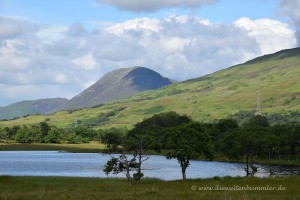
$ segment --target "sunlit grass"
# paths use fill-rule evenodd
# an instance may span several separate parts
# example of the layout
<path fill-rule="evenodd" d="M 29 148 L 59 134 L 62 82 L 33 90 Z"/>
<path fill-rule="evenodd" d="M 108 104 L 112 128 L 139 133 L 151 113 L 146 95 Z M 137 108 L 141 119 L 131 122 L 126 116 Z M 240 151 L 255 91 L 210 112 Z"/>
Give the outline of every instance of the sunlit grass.
<path fill-rule="evenodd" d="M 71 152 L 102 152 L 105 147 L 105 145 L 97 142 L 89 142 L 91 143 L 77 144 L 44 144 L 38 143 L 28 144 L 10 143 L 6 144 L 0 143 L 0 150 L 5 151 L 12 150 L 16 151 L 25 150 L 23 151 L 30 150 L 59 150 Z"/>

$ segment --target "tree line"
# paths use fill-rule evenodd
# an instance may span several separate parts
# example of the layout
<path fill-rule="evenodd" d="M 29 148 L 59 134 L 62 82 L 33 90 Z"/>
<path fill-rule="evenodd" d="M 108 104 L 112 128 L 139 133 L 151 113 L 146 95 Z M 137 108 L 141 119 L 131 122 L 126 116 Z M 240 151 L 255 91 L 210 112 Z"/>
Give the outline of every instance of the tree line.
<path fill-rule="evenodd" d="M 99 140 L 101 132 L 93 129 L 82 126 L 75 127 L 62 129 L 52 125 L 51 126 L 46 122 L 40 122 L 39 124 L 33 125 L 28 125 L 8 127 L 2 128 L 0 126 L 0 142 L 14 141 L 18 143 L 65 143 L 73 144 L 86 143 L 93 140 Z"/>
<path fill-rule="evenodd" d="M 216 123 L 204 123 L 196 122 L 184 115 L 180 115 L 174 112 L 168 112 L 155 115 L 135 125 L 133 129 L 126 133 L 122 132 L 109 132 L 101 138 L 103 143 L 106 144 L 107 152 L 118 152 L 121 154 L 117 157 L 113 157 L 105 164 L 104 171 L 106 174 L 113 173 L 125 173 L 128 180 L 129 186 L 135 179 L 138 183 L 143 176 L 141 164 L 146 161 L 149 157 L 144 154 L 148 151 L 155 151 L 163 155 L 168 159 L 177 159 L 178 163 L 181 168 L 182 178 L 186 180 L 186 171 L 189 165 L 191 159 L 207 159 L 211 160 L 216 156 L 226 157 L 233 161 L 245 159 L 246 163 L 246 176 L 253 175 L 257 169 L 254 163 L 256 158 L 269 159 L 277 159 L 298 160 L 300 152 L 300 124 L 287 124 L 271 126 L 266 117 L 259 115 L 254 115 L 246 122 L 241 125 L 238 124 L 237 120 L 230 118 L 218 120 Z M 132 177 L 130 173 L 132 170 L 135 171 Z"/>

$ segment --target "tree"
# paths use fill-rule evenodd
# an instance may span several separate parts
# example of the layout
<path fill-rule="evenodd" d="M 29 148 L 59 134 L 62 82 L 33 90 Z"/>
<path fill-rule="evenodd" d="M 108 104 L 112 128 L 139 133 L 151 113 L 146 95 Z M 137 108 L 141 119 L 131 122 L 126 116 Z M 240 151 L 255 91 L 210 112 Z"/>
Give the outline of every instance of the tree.
<path fill-rule="evenodd" d="M 29 127 L 25 125 L 17 131 L 15 138 L 16 142 L 21 143 L 30 143 L 34 142 L 34 138 L 30 133 Z"/>
<path fill-rule="evenodd" d="M 103 170 L 106 174 L 107 175 L 110 173 L 116 174 L 124 172 L 128 181 L 128 185 L 132 185 L 132 177 L 130 173 L 131 170 L 134 169 L 138 168 L 138 163 L 137 165 L 136 158 L 137 154 L 133 154 L 132 158 L 125 153 L 129 153 L 130 146 L 131 144 L 126 135 L 123 131 L 125 129 L 111 129 L 106 132 L 108 133 L 103 135 L 102 139 L 102 143 L 106 144 L 106 153 L 117 152 L 115 151 L 122 153 L 117 158 L 113 157 L 109 160 L 107 162 Z"/>
<path fill-rule="evenodd" d="M 137 160 L 137 173 L 134 174 L 134 179 L 139 182 L 140 182 L 143 175 L 142 170 L 141 172 L 142 163 L 149 159 L 150 157 L 145 155 L 145 151 L 148 150 L 152 149 L 156 149 L 155 147 L 156 143 L 156 139 L 153 137 L 151 133 L 136 127 L 130 131 L 129 132 L 126 138 L 126 144 L 128 148 L 129 151 L 133 151 L 133 153 Z"/>
<path fill-rule="evenodd" d="M 228 119 L 221 119 L 215 124 L 208 124 L 209 127 L 207 129 L 209 133 L 212 138 L 213 143 L 215 148 L 215 150 L 223 152 L 221 150 L 221 149 L 223 145 L 222 142 L 223 141 L 226 134 L 231 133 L 239 127 L 237 122 L 236 120 L 227 118 Z M 232 143 L 229 138 L 229 141 L 226 141 Z"/>
<path fill-rule="evenodd" d="M 110 128 L 112 129 L 104 130 L 101 136 L 101 142 L 106 145 L 106 151 L 107 153 L 116 152 L 122 152 L 122 146 L 124 143 L 124 138 L 127 132 L 127 129 L 126 129 Z"/>
<path fill-rule="evenodd" d="M 131 170 L 136 168 L 137 166 L 135 165 L 137 165 L 135 157 L 134 157 L 130 159 L 127 155 L 122 154 L 117 158 L 113 157 L 109 160 L 107 162 L 103 170 L 105 173 L 107 175 L 111 173 L 116 174 L 124 172 L 127 178 L 128 184 L 128 185 L 132 185 L 132 178 L 130 172 Z"/>
<path fill-rule="evenodd" d="M 1 126 L 0 129 L 0 142 L 6 142 L 8 138 L 8 134 L 6 130 L 4 128 L 3 130 Z"/>
<path fill-rule="evenodd" d="M 12 128 L 8 127 L 6 127 L 3 129 L 7 132 L 8 136 L 8 139 L 14 139 L 15 136 L 17 132 L 20 128 L 20 126 L 13 126 Z"/>
<path fill-rule="evenodd" d="M 240 149 L 246 158 L 246 176 L 249 176 L 250 174 L 250 166 L 252 169 L 252 173 L 255 173 L 256 171 L 254 166 L 253 165 L 253 158 L 255 154 L 255 152 L 257 148 L 257 139 L 260 137 L 250 130 L 246 128 L 241 128 L 239 131 L 239 140 L 241 149 Z"/>
<path fill-rule="evenodd" d="M 167 112 L 153 115 L 152 117 L 148 118 L 141 122 L 136 124 L 135 127 L 139 128 L 148 129 L 158 129 L 170 127 L 175 127 L 192 121 L 191 118 L 185 115 L 180 115 L 177 113 L 173 111 L 169 112 Z"/>
<path fill-rule="evenodd" d="M 220 143 L 220 148 L 219 148 L 221 153 L 231 159 L 238 160 L 240 156 L 241 152 L 241 146 L 239 136 L 240 138 L 240 134 L 238 129 L 234 129 L 236 130 L 229 131 L 225 133 Z"/>
<path fill-rule="evenodd" d="M 48 134 L 48 133 L 51 129 L 51 127 L 46 123 L 48 122 L 43 121 L 45 122 L 40 122 L 39 125 L 40 131 L 42 138 L 46 137 Z"/>
<path fill-rule="evenodd" d="M 268 119 L 264 116 L 260 115 L 256 115 L 252 117 L 251 117 L 247 123 L 246 122 L 246 126 L 251 127 L 268 127 L 269 125 Z"/>
<path fill-rule="evenodd" d="M 137 167 L 137 171 L 134 175 L 135 180 L 140 181 L 143 175 L 141 171 L 142 163 L 151 157 L 144 155 L 145 151 L 150 150 L 160 151 L 163 146 L 166 146 L 166 138 L 162 137 L 161 130 L 170 127 L 176 127 L 183 124 L 190 122 L 191 120 L 190 118 L 184 115 L 180 115 L 175 112 L 165 112 L 167 113 L 162 113 L 154 115 L 151 117 L 141 122 L 136 124 L 134 128 L 128 133 L 126 140 L 128 150 L 133 152 L 134 156 L 136 157 Z"/>
<path fill-rule="evenodd" d="M 204 130 L 201 124 L 196 122 L 190 122 L 192 123 L 182 125 L 177 127 L 169 128 L 165 129 L 163 133 L 167 135 L 167 145 L 165 150 L 167 151 L 166 156 L 167 159 L 177 159 L 180 165 L 182 173 L 183 180 L 186 180 L 186 170 L 190 163 L 190 159 L 196 159 L 203 155 L 210 159 L 213 159 L 213 148 L 211 144 L 210 139 L 208 135 Z"/>
<path fill-rule="evenodd" d="M 63 133 L 63 129 L 59 129 L 56 127 L 52 127 L 50 131 L 49 131 L 47 136 L 45 137 L 44 138 L 45 143 L 54 143 L 58 144 L 61 143 L 61 136 Z"/>

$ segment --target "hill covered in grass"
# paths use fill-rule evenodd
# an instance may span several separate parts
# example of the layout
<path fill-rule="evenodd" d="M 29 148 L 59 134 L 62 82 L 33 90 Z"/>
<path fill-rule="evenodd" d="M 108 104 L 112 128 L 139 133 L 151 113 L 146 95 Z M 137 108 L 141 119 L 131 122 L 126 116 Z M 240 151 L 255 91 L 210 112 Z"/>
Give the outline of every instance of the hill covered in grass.
<path fill-rule="evenodd" d="M 14 103 L 10 105 L 2 107 L 0 107 L 0 119 L 11 119 L 25 115 L 30 115 L 39 113 L 40 114 L 45 114 L 50 113 L 54 111 L 56 111 L 62 108 L 64 104 L 65 104 L 69 101 L 68 100 L 64 98 L 54 98 L 50 99 L 44 99 L 29 101 L 21 101 L 23 102 Z"/>
<path fill-rule="evenodd" d="M 296 111 L 300 109 L 300 48 L 295 48 L 256 58 L 245 63 L 238 65 L 198 78 L 185 81 L 180 83 L 176 83 L 153 91 L 147 91 L 128 98 L 92 108 L 65 111 L 45 116 L 41 115 L 28 117 L 6 122 L 1 122 L 0 126 L 8 126 L 35 123 L 42 121 L 46 118 L 50 119 L 49 123 L 62 127 L 73 126 L 75 121 L 97 128 L 118 127 L 129 127 L 138 122 L 157 113 L 169 111 L 175 111 L 181 114 L 186 114 L 199 121 L 210 121 L 216 119 L 223 118 L 243 110 L 255 110 L 257 105 L 257 93 L 260 94 L 261 106 L 263 113 L 276 113 L 288 110 Z"/>

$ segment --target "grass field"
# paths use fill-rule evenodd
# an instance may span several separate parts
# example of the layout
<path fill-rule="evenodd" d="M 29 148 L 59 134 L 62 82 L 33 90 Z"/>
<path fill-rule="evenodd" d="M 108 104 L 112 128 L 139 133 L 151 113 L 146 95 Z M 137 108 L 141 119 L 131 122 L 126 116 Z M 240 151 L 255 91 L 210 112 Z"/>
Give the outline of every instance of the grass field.
<path fill-rule="evenodd" d="M 139 199 L 141 200 L 166 199 L 174 200 L 179 199 L 201 199 L 210 200 L 214 199 L 231 200 L 235 199 L 252 200 L 295 200 L 300 199 L 300 192 L 299 188 L 300 176 L 289 177 L 267 178 L 229 178 L 231 177 L 222 178 L 202 179 L 183 181 L 162 181 L 155 179 L 144 179 L 142 183 L 128 186 L 125 179 L 80 178 L 54 177 L 12 177 L 4 176 L 0 178 L 0 199 L 7 200 L 12 200 L 19 199 L 26 200 L 41 199 L 45 200 L 70 199 L 74 200 L 79 199 L 87 200 L 92 199 L 109 199 L 113 200 L 124 199 Z M 218 188 L 223 190 L 214 191 L 210 189 Z M 237 190 L 244 186 L 244 190 Z M 234 185 L 236 190 L 229 190 L 233 189 Z"/>

